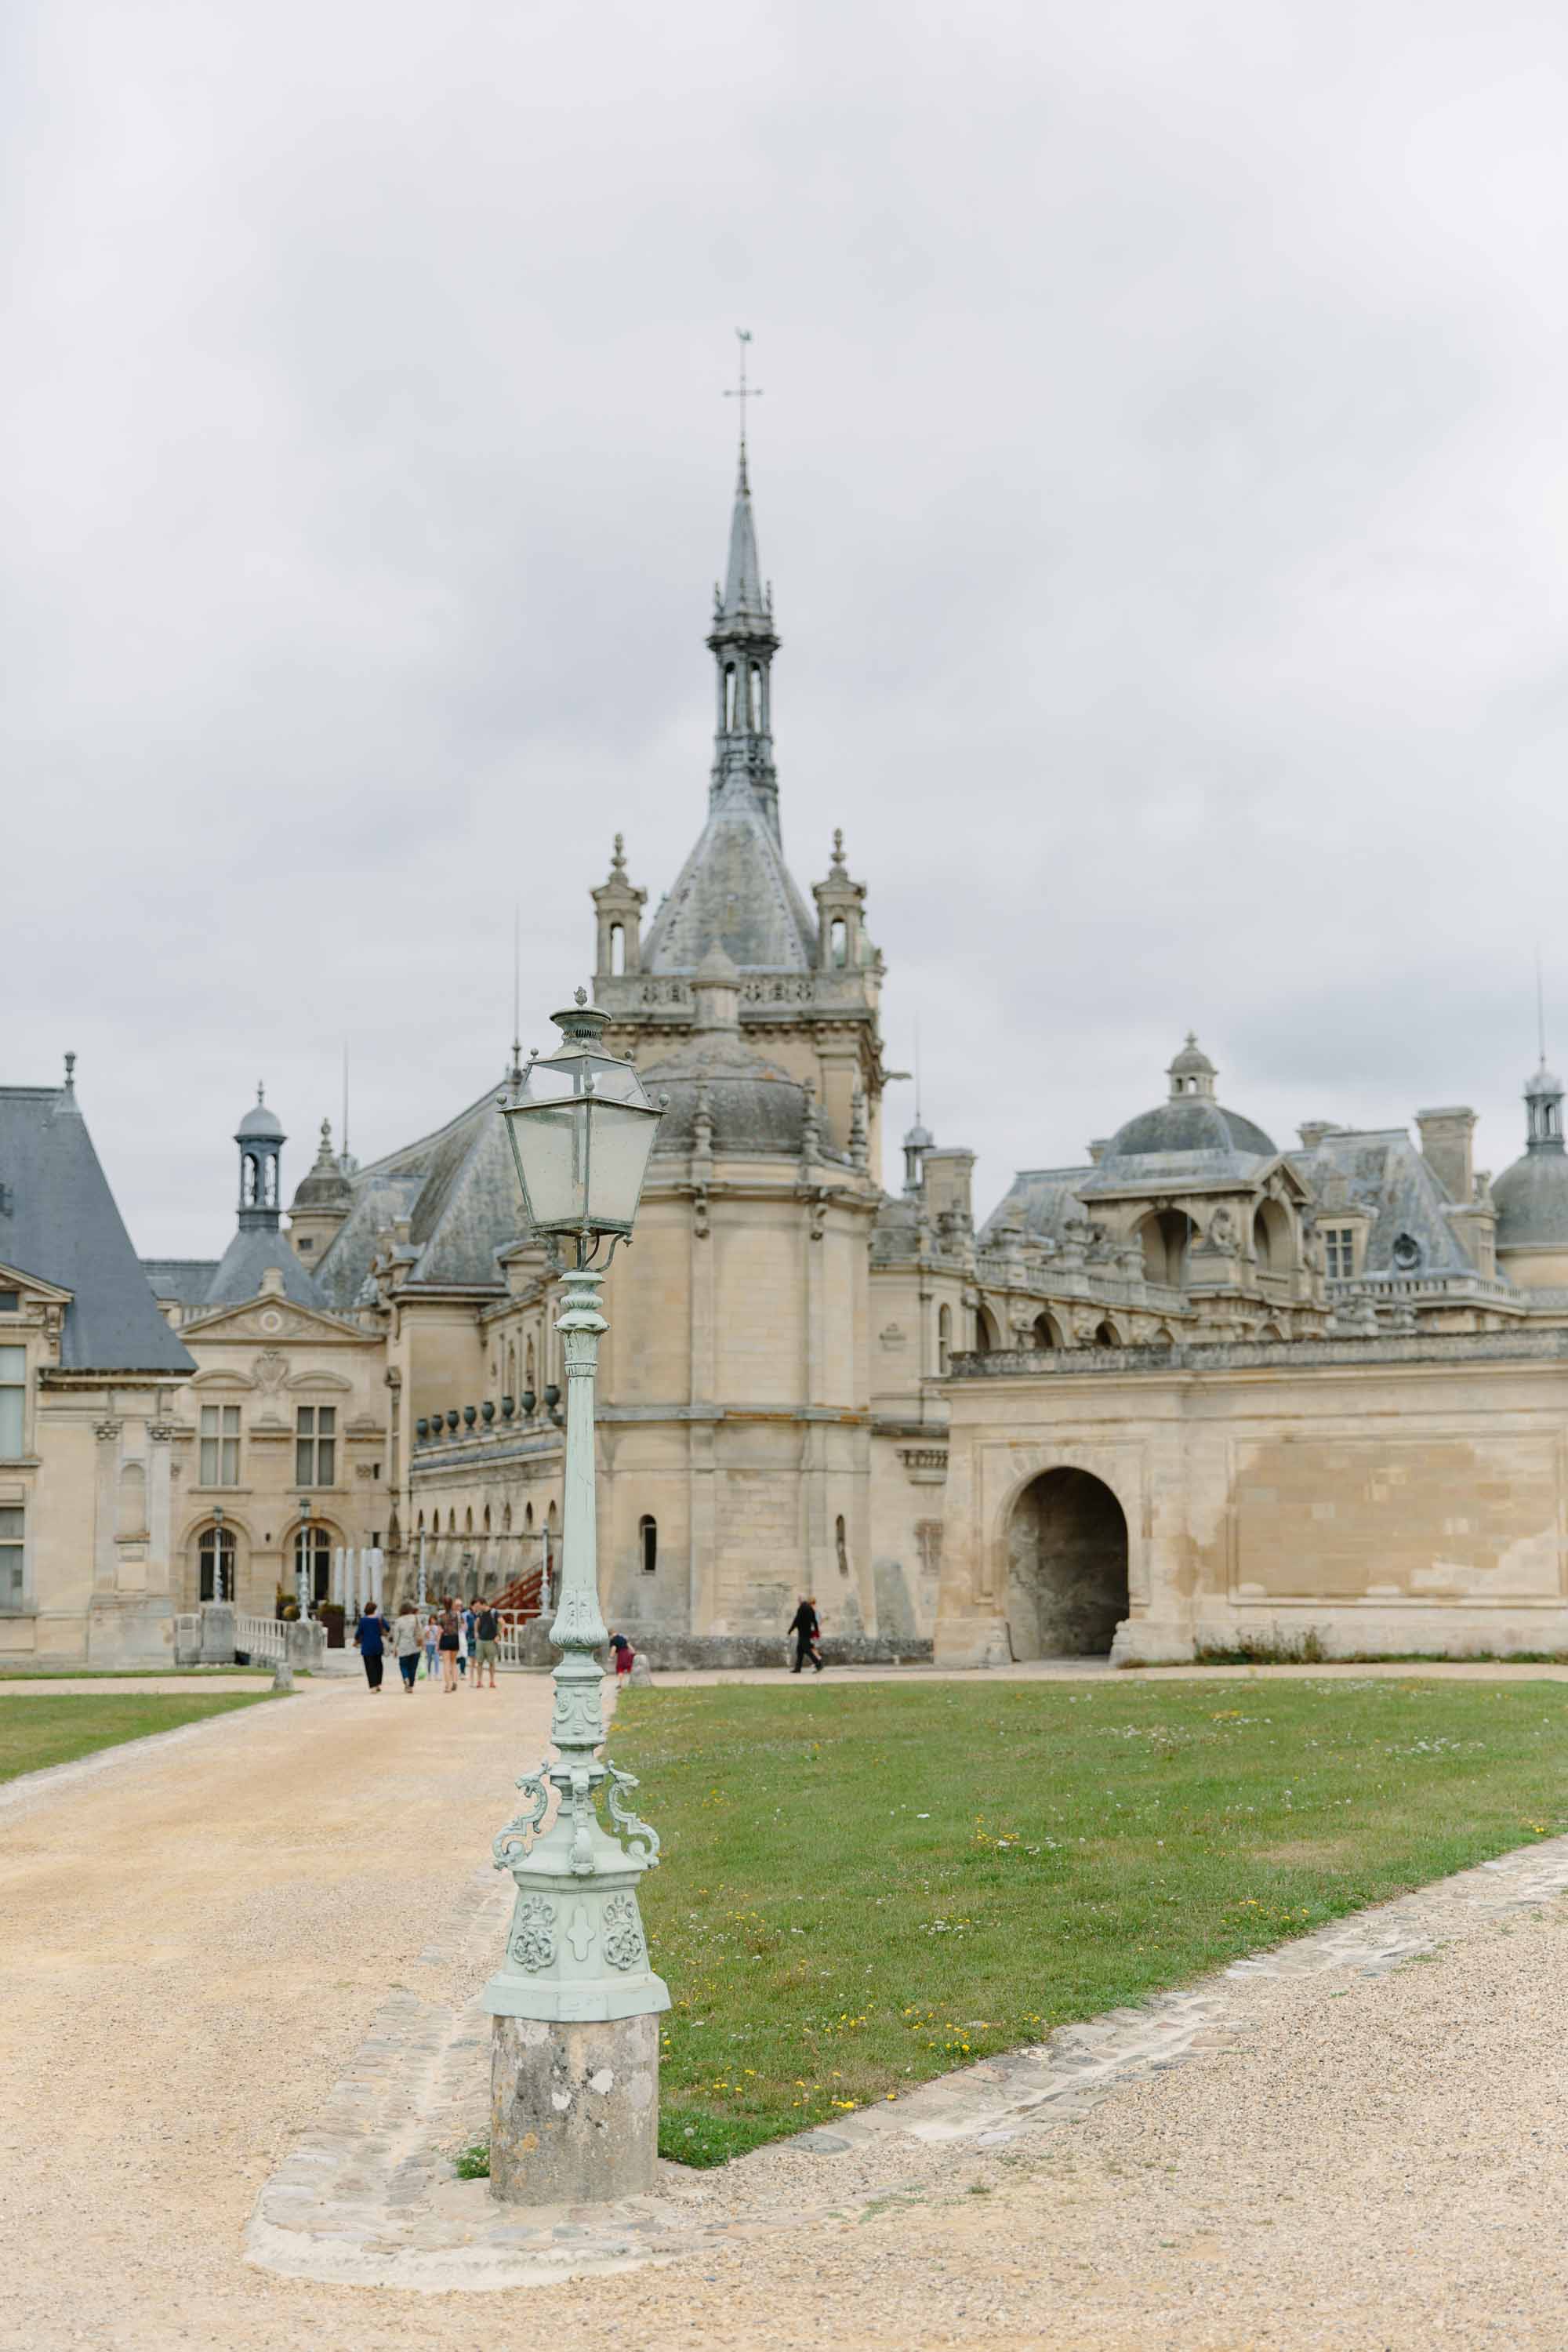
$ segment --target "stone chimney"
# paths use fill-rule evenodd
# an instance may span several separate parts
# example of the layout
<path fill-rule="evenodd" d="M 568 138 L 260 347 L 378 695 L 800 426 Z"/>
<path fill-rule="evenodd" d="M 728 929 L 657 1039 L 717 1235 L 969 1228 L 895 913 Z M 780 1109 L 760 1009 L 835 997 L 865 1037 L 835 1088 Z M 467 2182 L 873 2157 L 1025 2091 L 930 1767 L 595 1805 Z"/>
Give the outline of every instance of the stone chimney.
<path fill-rule="evenodd" d="M 1344 1131 L 1338 1123 L 1323 1119 L 1310 1119 L 1301 1123 L 1298 1130 L 1303 1150 L 1315 1152 L 1327 1136 Z"/>
<path fill-rule="evenodd" d="M 922 1181 L 925 1210 L 933 1219 L 944 1212 L 956 1213 L 966 1223 L 972 1219 L 971 1182 L 975 1153 L 965 1150 L 931 1148 L 923 1153 Z"/>
<path fill-rule="evenodd" d="M 1415 1114 L 1424 1160 L 1447 1190 L 1453 1203 L 1462 1207 L 1470 1204 L 1474 1192 L 1473 1146 L 1476 1114 L 1468 1106 L 1421 1110 Z"/>

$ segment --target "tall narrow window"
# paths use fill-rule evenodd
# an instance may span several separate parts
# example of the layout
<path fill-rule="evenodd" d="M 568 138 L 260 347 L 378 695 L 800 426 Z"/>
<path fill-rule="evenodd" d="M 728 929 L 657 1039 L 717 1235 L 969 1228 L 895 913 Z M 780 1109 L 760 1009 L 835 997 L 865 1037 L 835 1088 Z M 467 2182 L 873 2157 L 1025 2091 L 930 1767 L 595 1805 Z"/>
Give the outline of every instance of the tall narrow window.
<path fill-rule="evenodd" d="M 938 1319 L 938 1376 L 946 1377 L 950 1370 L 952 1333 L 952 1309 L 945 1305 L 940 1308 Z"/>
<path fill-rule="evenodd" d="M 610 971 L 613 975 L 619 976 L 625 973 L 625 927 L 619 923 L 610 926 Z"/>
<path fill-rule="evenodd" d="M 331 1486 L 334 1483 L 335 1461 L 335 1407 L 298 1407 L 295 1483 L 302 1486 Z"/>
<path fill-rule="evenodd" d="M 203 1406 L 200 1414 L 200 1483 L 204 1487 L 237 1486 L 239 1482 L 239 1449 L 240 1409 L 236 1406 Z"/>
<path fill-rule="evenodd" d="M 733 730 L 736 721 L 736 674 L 733 666 L 728 666 L 725 670 L 725 727 L 727 731 Z"/>
<path fill-rule="evenodd" d="M 1353 1273 L 1353 1240 L 1351 1229 L 1328 1229 L 1324 1234 L 1326 1272 L 1330 1278 L 1350 1278 Z"/>
<path fill-rule="evenodd" d="M 306 1576 L 308 1595 L 318 1604 L 329 1598 L 332 1548 L 331 1530 L 324 1526 L 312 1525 L 298 1530 L 295 1547 L 296 1591 L 300 1570 L 303 1569 Z"/>
<path fill-rule="evenodd" d="M 19 1611 L 25 1607 L 26 1595 L 24 1535 L 24 1510 L 20 1507 L 0 1507 L 0 1612 Z"/>
<path fill-rule="evenodd" d="M 844 967 L 847 960 L 847 927 L 843 918 L 833 919 L 830 930 L 830 947 L 831 961 L 835 967 Z"/>
<path fill-rule="evenodd" d="M 642 1573 L 652 1574 L 657 1570 L 658 1536 L 656 1519 L 650 1515 L 644 1514 L 639 1521 L 639 1537 Z"/>
<path fill-rule="evenodd" d="M 848 1577 L 849 1566 L 847 1557 L 846 1519 L 840 1514 L 836 1520 L 836 1549 L 838 1570 L 842 1576 Z"/>
<path fill-rule="evenodd" d="M 235 1594 L 234 1573 L 237 1538 L 231 1529 L 210 1527 L 202 1533 L 199 1542 L 200 1598 L 203 1601 L 233 1601 Z"/>
<path fill-rule="evenodd" d="M 764 724 L 763 673 L 760 666 L 752 665 L 751 671 L 751 710 L 752 725 L 754 730 L 761 731 Z"/>
<path fill-rule="evenodd" d="M 25 1452 L 26 1349 L 18 1346 L 0 1346 L 0 1459 L 20 1459 Z"/>

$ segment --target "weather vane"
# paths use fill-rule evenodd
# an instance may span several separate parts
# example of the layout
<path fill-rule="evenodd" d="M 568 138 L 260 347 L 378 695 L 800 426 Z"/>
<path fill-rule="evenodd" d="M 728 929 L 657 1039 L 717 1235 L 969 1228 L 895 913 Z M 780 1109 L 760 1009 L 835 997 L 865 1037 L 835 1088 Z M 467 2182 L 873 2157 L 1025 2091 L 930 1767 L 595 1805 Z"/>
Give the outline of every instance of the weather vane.
<path fill-rule="evenodd" d="M 741 457 L 743 463 L 746 450 L 746 404 L 749 399 L 763 396 L 762 388 L 749 386 L 747 379 L 747 347 L 752 340 L 751 331 L 735 329 L 739 347 L 739 382 L 737 386 L 726 389 L 723 397 L 737 399 L 740 403 L 741 429 L 740 436 Z"/>

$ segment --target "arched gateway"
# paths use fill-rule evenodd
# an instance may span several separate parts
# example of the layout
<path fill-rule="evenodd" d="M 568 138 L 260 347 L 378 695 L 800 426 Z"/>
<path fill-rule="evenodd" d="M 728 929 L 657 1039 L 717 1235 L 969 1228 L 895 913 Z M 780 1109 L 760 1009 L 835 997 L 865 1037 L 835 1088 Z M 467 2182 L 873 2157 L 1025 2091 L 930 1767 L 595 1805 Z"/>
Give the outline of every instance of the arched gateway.
<path fill-rule="evenodd" d="M 1024 1489 L 1014 1507 L 1008 1528 L 1007 1618 L 1013 1655 L 1020 1659 L 1109 1653 L 1118 1623 L 1128 1615 L 1128 1532 L 1123 1508 L 1108 1485 L 1083 1470 L 1062 1467 L 1041 1474 Z"/>

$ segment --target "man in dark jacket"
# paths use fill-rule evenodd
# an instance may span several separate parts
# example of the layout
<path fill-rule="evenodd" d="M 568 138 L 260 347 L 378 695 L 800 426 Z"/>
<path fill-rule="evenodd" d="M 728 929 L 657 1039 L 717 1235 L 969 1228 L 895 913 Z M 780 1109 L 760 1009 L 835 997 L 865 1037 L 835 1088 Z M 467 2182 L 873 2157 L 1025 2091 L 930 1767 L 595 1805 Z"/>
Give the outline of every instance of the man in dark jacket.
<path fill-rule="evenodd" d="M 822 1663 L 815 1645 L 820 1635 L 820 1626 L 812 1596 L 803 1598 L 788 1630 L 795 1636 L 796 1653 L 792 1673 L 799 1674 L 808 1657 L 817 1672 L 821 1672 Z"/>
<path fill-rule="evenodd" d="M 364 1665 L 369 1689 L 379 1694 L 383 1684 L 384 1643 L 391 1630 L 374 1601 L 368 1601 L 358 1622 L 354 1638 Z"/>

